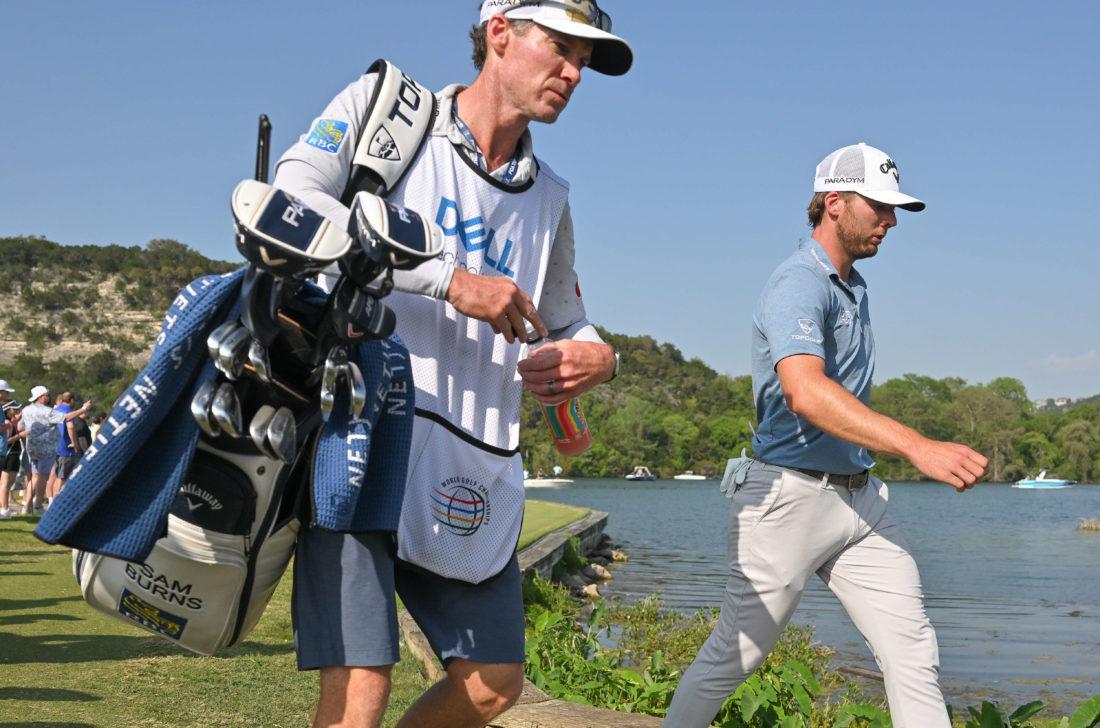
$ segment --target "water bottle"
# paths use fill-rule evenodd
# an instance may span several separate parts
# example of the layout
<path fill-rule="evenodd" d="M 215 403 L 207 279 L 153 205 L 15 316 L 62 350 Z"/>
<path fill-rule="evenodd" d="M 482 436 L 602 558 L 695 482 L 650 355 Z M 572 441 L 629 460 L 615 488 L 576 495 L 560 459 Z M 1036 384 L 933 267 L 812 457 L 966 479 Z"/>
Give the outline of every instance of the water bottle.
<path fill-rule="evenodd" d="M 553 436 L 555 445 L 561 454 L 567 456 L 576 456 L 587 450 L 592 445 L 592 435 L 581 409 L 579 399 L 575 397 L 550 405 L 539 402 L 544 414 L 544 418 Z M 529 352 L 532 353 L 544 344 L 550 342 L 549 338 L 542 338 L 530 331 L 528 339 Z"/>

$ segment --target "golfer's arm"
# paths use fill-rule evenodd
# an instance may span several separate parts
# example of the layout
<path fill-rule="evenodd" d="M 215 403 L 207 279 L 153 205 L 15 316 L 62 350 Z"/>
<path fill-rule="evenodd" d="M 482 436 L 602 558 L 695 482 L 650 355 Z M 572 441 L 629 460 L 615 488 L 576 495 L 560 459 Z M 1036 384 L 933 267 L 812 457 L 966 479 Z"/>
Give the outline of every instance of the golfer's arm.
<path fill-rule="evenodd" d="M 776 367 L 788 409 L 834 437 L 874 451 L 889 453 L 909 459 L 926 439 L 913 429 L 873 410 L 825 374 L 825 361 L 818 356 L 802 354 L 783 358 Z"/>

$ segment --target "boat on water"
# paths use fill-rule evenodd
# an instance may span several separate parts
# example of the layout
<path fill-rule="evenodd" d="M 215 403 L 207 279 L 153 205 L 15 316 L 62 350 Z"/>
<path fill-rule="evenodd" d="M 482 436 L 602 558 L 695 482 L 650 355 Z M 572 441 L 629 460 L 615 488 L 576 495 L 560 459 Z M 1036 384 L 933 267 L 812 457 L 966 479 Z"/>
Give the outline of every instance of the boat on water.
<path fill-rule="evenodd" d="M 525 488 L 553 487 L 557 486 L 568 485 L 574 483 L 573 479 L 561 478 L 530 478 L 524 480 L 524 484 Z"/>
<path fill-rule="evenodd" d="M 533 476 L 526 470 L 524 472 L 524 488 L 549 487 L 572 484 L 574 480 L 560 477 L 563 470 L 561 466 L 555 466 L 553 472 L 552 476 L 546 474 L 543 470 L 539 469 Z"/>
<path fill-rule="evenodd" d="M 1044 488 L 1048 489 L 1057 488 L 1067 488 L 1076 484 L 1076 481 L 1059 478 L 1047 478 L 1047 470 L 1042 470 L 1037 478 L 1026 478 L 1018 481 L 1011 487 L 1020 488 Z"/>
<path fill-rule="evenodd" d="M 651 481 L 656 480 L 656 476 L 645 466 L 635 466 L 631 472 L 625 476 L 625 479 L 632 481 Z"/>
<path fill-rule="evenodd" d="M 683 472 L 674 476 L 674 480 L 705 480 L 706 476 L 699 474 L 697 474 L 690 470 Z"/>

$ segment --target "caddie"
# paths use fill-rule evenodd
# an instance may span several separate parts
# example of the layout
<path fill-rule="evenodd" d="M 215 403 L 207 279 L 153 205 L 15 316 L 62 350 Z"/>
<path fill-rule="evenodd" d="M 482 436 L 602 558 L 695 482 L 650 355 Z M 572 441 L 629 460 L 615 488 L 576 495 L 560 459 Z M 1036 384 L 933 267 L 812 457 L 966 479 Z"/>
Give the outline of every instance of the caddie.
<path fill-rule="evenodd" d="M 754 457 L 731 461 L 723 487 L 732 500 L 729 524 L 728 580 L 719 621 L 679 684 L 664 723 L 671 728 L 708 727 L 725 700 L 760 666 L 776 643 L 795 610 L 809 579 L 815 574 L 835 593 L 870 647 L 882 672 L 895 728 L 951 728 L 939 683 L 939 661 L 935 631 L 925 612 L 918 569 L 898 525 L 887 510 L 888 486 L 870 474 L 872 449 L 904 457 L 930 479 L 947 483 L 963 493 L 986 474 L 988 459 L 964 445 L 933 440 L 868 407 L 875 359 L 867 283 L 853 263 L 876 255 L 889 230 L 897 224 L 896 208 L 919 213 L 926 203 L 900 191 L 898 166 L 881 150 L 860 143 L 833 151 L 817 166 L 808 216 L 813 231 L 768 279 L 753 315 L 753 388 L 759 425 L 753 441 Z"/>
<path fill-rule="evenodd" d="M 616 375 L 619 358 L 588 322 L 575 271 L 568 184 L 534 153 L 529 122 L 554 123 L 568 104 L 586 68 L 615 77 L 628 72 L 634 56 L 629 45 L 611 32 L 611 19 L 591 0 L 485 0 L 471 33 L 477 77 L 470 85 L 453 84 L 433 94 L 390 64 L 379 62 L 335 97 L 296 144 L 278 160 L 274 184 L 341 225 L 348 221 L 350 196 L 365 189 L 437 222 L 444 232 L 444 253 L 414 270 L 393 272 L 394 293 L 385 301 L 397 314 L 397 331 L 409 349 L 415 387 L 415 425 L 403 510 L 393 532 L 339 533 L 308 526 L 301 535 L 295 565 L 293 609 L 299 669 L 320 669 L 320 698 L 314 726 L 378 726 L 389 694 L 391 667 L 399 658 L 394 589 L 421 627 L 447 674 L 419 698 L 398 723 L 402 727 L 481 726 L 511 706 L 521 693 L 524 620 L 515 548 L 523 512 L 522 460 L 517 449 L 522 388 L 548 404 L 581 394 Z M 527 327 L 554 340 L 525 358 Z"/>

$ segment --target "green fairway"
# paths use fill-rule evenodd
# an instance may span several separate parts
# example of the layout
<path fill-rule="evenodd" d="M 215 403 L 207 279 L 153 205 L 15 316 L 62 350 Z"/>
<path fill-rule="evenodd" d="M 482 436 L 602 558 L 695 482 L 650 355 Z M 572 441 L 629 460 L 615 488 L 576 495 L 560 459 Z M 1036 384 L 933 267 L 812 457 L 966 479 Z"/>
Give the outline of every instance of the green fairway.
<path fill-rule="evenodd" d="M 588 509 L 535 500 L 527 499 L 524 519 L 517 548 L 522 549 L 533 543 L 546 534 L 586 517 L 592 511 Z"/>
<path fill-rule="evenodd" d="M 0 523 L 0 725 L 38 725 L 59 728 L 118 728 L 124 726 L 160 728 L 243 726 L 308 726 L 316 697 L 316 674 L 296 670 L 290 614 L 291 570 L 286 573 L 263 618 L 244 643 L 213 657 L 201 657 L 97 612 L 83 602 L 73 575 L 70 549 L 43 544 L 31 534 L 38 518 L 22 517 Z M 585 510 L 538 502 L 529 503 L 521 541 L 526 544 L 587 514 Z M 414 661 L 406 657 L 394 670 L 394 688 L 384 725 L 393 725 L 407 706 L 427 687 Z"/>

